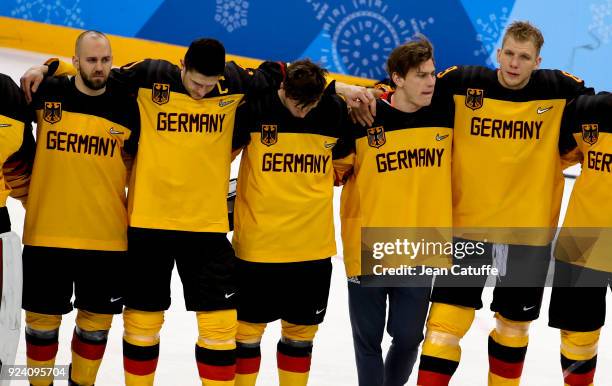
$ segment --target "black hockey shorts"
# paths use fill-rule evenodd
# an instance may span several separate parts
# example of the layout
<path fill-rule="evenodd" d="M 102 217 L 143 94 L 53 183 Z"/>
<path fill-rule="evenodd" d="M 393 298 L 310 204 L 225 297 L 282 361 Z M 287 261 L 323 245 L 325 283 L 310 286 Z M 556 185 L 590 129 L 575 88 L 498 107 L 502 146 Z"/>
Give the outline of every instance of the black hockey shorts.
<path fill-rule="evenodd" d="M 552 327 L 572 331 L 585 332 L 594 331 L 602 327 L 605 323 L 606 305 L 606 293 L 612 279 L 612 275 L 608 272 L 598 271 L 582 267 L 558 260 L 555 260 L 555 271 L 549 311 L 549 325 Z"/>
<path fill-rule="evenodd" d="M 326 313 L 332 270 L 331 258 L 304 262 L 284 263 L 262 263 L 245 261 L 237 258 L 238 308 L 238 320 L 253 323 L 266 323 L 281 319 L 287 322 L 298 325 L 316 325 L 322 322 Z"/>
<path fill-rule="evenodd" d="M 127 256 L 126 252 L 85 250 L 32 246 L 25 245 L 23 252 L 23 293 L 22 306 L 25 310 L 38 313 L 56 315 L 69 313 L 72 309 L 71 298 L 74 290 L 75 299 L 74 304 L 75 308 L 95 313 L 108 314 L 117 314 L 122 312 L 124 291 L 122 273 Z"/>
<path fill-rule="evenodd" d="M 494 254 L 494 244 L 484 242 L 484 254 L 474 257 L 470 256 L 462 259 L 454 258 L 453 263 L 464 268 L 468 267 L 477 268 L 487 264 L 500 269 L 500 275 L 496 279 L 491 310 L 510 320 L 517 321 L 532 321 L 539 317 L 545 283 L 551 259 L 551 245 L 541 246 L 531 246 L 507 244 L 507 253 L 504 258 L 499 258 L 498 248 Z M 447 275 L 436 277 L 430 301 L 479 309 L 483 307 L 482 298 L 482 292 L 487 280 L 487 275 Z"/>
<path fill-rule="evenodd" d="M 190 311 L 210 311 L 235 309 L 236 290 L 234 273 L 235 257 L 233 249 L 225 233 L 192 232 L 149 229 L 128 227 L 128 257 L 126 266 L 127 278 L 125 306 L 144 311 L 160 311 L 167 310 L 171 304 L 170 289 L 172 272 L 175 262 L 182 282 L 186 309 Z"/>

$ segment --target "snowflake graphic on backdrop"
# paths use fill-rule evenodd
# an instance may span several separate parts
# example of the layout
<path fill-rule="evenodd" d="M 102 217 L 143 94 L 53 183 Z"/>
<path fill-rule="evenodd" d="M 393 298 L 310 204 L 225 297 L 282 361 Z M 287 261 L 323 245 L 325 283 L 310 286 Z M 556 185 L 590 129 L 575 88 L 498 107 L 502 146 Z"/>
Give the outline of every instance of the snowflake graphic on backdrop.
<path fill-rule="evenodd" d="M 608 0 L 598 4 L 591 4 L 590 9 L 593 16 L 592 22 L 588 27 L 588 31 L 600 39 L 602 43 L 606 44 L 610 42 L 610 38 L 612 35 L 612 0 Z"/>
<path fill-rule="evenodd" d="M 39 21 L 47 23 L 61 24 L 66 26 L 82 28 L 85 24 L 81 16 L 80 0 L 16 0 L 16 6 L 11 12 L 11 17 L 21 18 L 26 20 Z"/>
<path fill-rule="evenodd" d="M 489 14 L 487 19 L 477 18 L 475 27 L 477 31 L 476 40 L 481 43 L 481 48 L 474 51 L 474 56 L 479 56 L 483 55 L 487 57 L 486 62 L 487 65 L 493 65 L 490 55 L 494 50 L 503 32 L 508 20 L 509 10 L 507 7 L 503 7 L 499 14 L 495 13 Z"/>
<path fill-rule="evenodd" d="M 242 0 L 216 0 L 216 12 L 214 18 L 214 20 L 223 26 L 230 33 L 237 29 L 247 26 L 249 2 L 248 1 Z"/>
<path fill-rule="evenodd" d="M 412 37 L 422 32 L 428 25 L 433 23 L 434 19 L 430 17 L 425 20 L 420 20 L 415 18 L 405 19 L 398 14 L 389 12 L 389 6 L 383 0 L 353 0 L 349 6 L 341 5 L 333 8 L 328 3 L 310 0 L 305 1 L 313 7 L 317 19 L 323 21 L 323 37 L 331 42 L 331 47 L 321 47 L 319 60 L 324 67 L 331 65 L 352 75 L 377 79 L 385 76 L 385 63 L 386 59 L 393 48 L 407 41 Z"/>

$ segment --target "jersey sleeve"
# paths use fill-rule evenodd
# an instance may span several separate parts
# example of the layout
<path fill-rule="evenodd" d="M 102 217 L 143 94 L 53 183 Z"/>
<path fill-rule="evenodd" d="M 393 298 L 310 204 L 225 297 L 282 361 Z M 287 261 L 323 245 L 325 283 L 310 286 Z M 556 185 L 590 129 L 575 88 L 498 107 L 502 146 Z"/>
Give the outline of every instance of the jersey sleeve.
<path fill-rule="evenodd" d="M 436 75 L 435 95 L 442 99 L 450 99 L 452 102 L 453 95 L 458 92 L 462 85 L 463 73 L 462 69 L 458 66 L 452 66 L 440 72 Z"/>
<path fill-rule="evenodd" d="M 356 134 L 359 129 L 356 124 L 352 123 L 349 117 L 347 105 L 344 101 L 341 101 L 341 117 L 339 131 L 339 136 L 336 144 L 332 150 L 332 155 L 334 171 L 334 184 L 337 186 L 343 185 L 348 179 L 352 173 L 355 156 L 355 146 Z"/>
<path fill-rule="evenodd" d="M 30 179 L 34 155 L 34 141 L 31 124 L 25 99 L 21 91 L 12 79 L 5 75 L 0 75 L 0 93 L 3 97 L 3 103 L 0 107 L 0 159 L 3 165 L 2 170 L 5 182 L 11 190 L 11 196 L 25 202 Z"/>
<path fill-rule="evenodd" d="M 570 73 L 563 71 L 559 70 L 555 70 L 559 82 L 563 93 L 569 101 L 574 99 L 581 95 L 594 95 L 594 89 L 591 87 L 586 87 L 584 81 L 578 77 Z"/>
<path fill-rule="evenodd" d="M 569 167 L 581 161 L 582 155 L 574 137 L 574 135 L 576 124 L 575 119 L 577 100 L 573 100 L 565 108 L 560 129 L 559 144 L 559 151 L 562 163 L 562 169 Z"/>
<path fill-rule="evenodd" d="M 127 127 L 130 131 L 130 137 L 124 142 L 123 151 L 133 158 L 137 152 L 140 135 L 140 115 L 138 106 L 136 100 L 133 98 L 126 98 L 126 110 L 124 113 L 127 118 Z"/>
<path fill-rule="evenodd" d="M 255 123 L 253 117 L 252 102 L 247 101 L 238 108 L 237 112 L 232 141 L 232 151 L 237 154 L 241 149 L 249 144 L 250 140 L 250 133 L 251 129 Z"/>
<path fill-rule="evenodd" d="M 285 76 L 286 68 L 286 64 L 281 62 L 274 62 L 268 61 L 261 63 L 257 69 L 248 68 L 244 69 L 232 61 L 226 64 L 226 72 L 233 80 L 237 89 L 248 96 L 272 89 L 278 89 Z"/>
<path fill-rule="evenodd" d="M 154 61 L 150 59 L 146 59 L 140 61 L 129 63 L 123 66 L 111 70 L 111 76 L 114 82 L 115 81 L 130 92 L 135 92 L 142 86 L 144 86 L 147 78 L 147 74 L 152 70 Z"/>
<path fill-rule="evenodd" d="M 57 76 L 76 75 L 76 70 L 72 64 L 63 61 L 58 58 L 49 58 L 44 64 L 48 66 L 48 71 L 46 76 Z"/>

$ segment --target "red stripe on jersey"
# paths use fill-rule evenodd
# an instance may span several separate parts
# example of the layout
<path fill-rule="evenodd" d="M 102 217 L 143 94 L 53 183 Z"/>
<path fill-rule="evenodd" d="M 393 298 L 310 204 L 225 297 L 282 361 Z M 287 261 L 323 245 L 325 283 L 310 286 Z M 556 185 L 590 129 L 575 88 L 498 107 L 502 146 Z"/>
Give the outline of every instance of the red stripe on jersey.
<path fill-rule="evenodd" d="M 71 347 L 72 351 L 84 358 L 90 360 L 97 360 L 102 359 L 105 351 L 106 343 L 97 344 L 93 344 L 85 342 L 74 332 Z"/>
<path fill-rule="evenodd" d="M 236 365 L 222 366 L 217 366 L 205 364 L 201 362 L 197 362 L 198 371 L 201 378 L 210 380 L 219 381 L 232 381 L 235 377 L 236 369 Z"/>
<path fill-rule="evenodd" d="M 489 356 L 489 364 L 491 373 L 499 376 L 504 378 L 513 379 L 520 378 L 522 371 L 524 362 L 510 363 L 502 361 L 494 357 Z"/>
<path fill-rule="evenodd" d="M 36 361 L 48 361 L 56 357 L 58 349 L 58 341 L 53 343 L 45 346 L 35 345 L 30 343 L 26 343 L 26 349 L 27 357 Z"/>
<path fill-rule="evenodd" d="M 296 357 L 288 356 L 277 351 L 277 365 L 279 369 L 291 372 L 298 373 L 302 373 L 309 372 L 311 363 L 311 356 L 300 357 Z"/>
<path fill-rule="evenodd" d="M 594 377 L 595 369 L 593 369 L 586 373 L 582 374 L 568 373 L 564 378 L 565 383 L 571 386 L 588 386 L 593 383 Z"/>
<path fill-rule="evenodd" d="M 261 357 L 259 356 L 254 358 L 237 358 L 236 363 L 236 374 L 250 374 L 257 373 L 260 368 Z"/>
<path fill-rule="evenodd" d="M 124 370 L 129 373 L 140 376 L 145 376 L 151 374 L 155 372 L 157 366 L 158 358 L 153 359 L 145 361 L 141 361 L 133 360 L 124 356 L 123 360 L 124 366 Z"/>
<path fill-rule="evenodd" d="M 448 386 L 452 375 L 448 375 L 431 371 L 419 370 L 417 384 L 420 386 Z"/>

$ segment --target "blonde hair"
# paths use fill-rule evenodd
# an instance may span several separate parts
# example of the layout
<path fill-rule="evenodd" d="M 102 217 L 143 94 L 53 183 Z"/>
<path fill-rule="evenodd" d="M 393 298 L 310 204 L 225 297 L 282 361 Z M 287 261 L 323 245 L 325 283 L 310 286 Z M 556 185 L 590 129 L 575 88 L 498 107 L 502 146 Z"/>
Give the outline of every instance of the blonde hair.
<path fill-rule="evenodd" d="M 544 38 L 540 30 L 536 27 L 527 21 L 515 21 L 510 24 L 507 28 L 503 38 L 502 47 L 505 43 L 507 38 L 510 37 L 520 42 L 531 41 L 533 42 L 535 47 L 538 54 L 539 55 L 541 49 L 544 43 Z"/>

